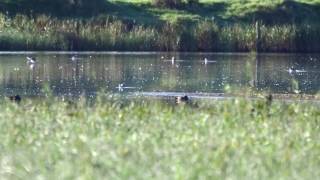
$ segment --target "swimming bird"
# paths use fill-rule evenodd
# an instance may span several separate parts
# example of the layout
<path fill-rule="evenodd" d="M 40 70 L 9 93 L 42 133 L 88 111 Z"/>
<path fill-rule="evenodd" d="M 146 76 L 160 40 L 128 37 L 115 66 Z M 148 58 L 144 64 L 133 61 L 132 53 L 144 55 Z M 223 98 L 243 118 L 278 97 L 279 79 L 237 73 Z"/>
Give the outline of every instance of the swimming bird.
<path fill-rule="evenodd" d="M 79 55 L 73 55 L 71 58 L 72 62 L 73 61 L 80 59 L 78 56 Z"/>
<path fill-rule="evenodd" d="M 292 67 L 288 69 L 288 71 L 291 75 L 291 73 L 295 73 L 297 70 L 293 67 Z"/>
<path fill-rule="evenodd" d="M 27 63 L 30 64 L 35 64 L 36 62 L 36 58 L 35 57 L 31 57 L 27 56 L 26 59 L 27 59 Z"/>
<path fill-rule="evenodd" d="M 292 67 L 288 69 L 288 71 L 290 74 L 297 73 L 306 73 L 307 71 L 303 69 L 296 69 L 293 67 Z"/>
<path fill-rule="evenodd" d="M 17 102 L 15 103 L 20 103 L 21 101 L 21 99 L 20 95 L 16 95 L 14 96 L 9 96 L 10 101 Z"/>
<path fill-rule="evenodd" d="M 189 101 L 189 97 L 185 95 L 186 96 L 181 96 L 175 97 L 175 100 L 176 104 L 185 103 Z"/>
<path fill-rule="evenodd" d="M 207 64 L 208 63 L 208 59 L 206 58 L 204 58 L 204 64 Z"/>
<path fill-rule="evenodd" d="M 71 59 L 73 61 L 77 60 L 76 59 L 76 56 L 72 56 Z"/>
<path fill-rule="evenodd" d="M 28 63 L 29 69 L 32 70 L 35 68 L 35 64 L 34 63 L 32 64 L 33 63 Z"/>
<path fill-rule="evenodd" d="M 203 61 L 205 65 L 206 65 L 210 63 L 216 63 L 216 61 L 210 60 L 209 60 L 206 58 L 205 57 Z"/>
<path fill-rule="evenodd" d="M 173 55 L 171 59 L 172 64 L 176 63 L 175 62 L 175 57 Z"/>
<path fill-rule="evenodd" d="M 120 84 L 119 84 L 117 88 L 119 92 L 122 92 L 123 90 L 123 83 L 122 83 Z"/>

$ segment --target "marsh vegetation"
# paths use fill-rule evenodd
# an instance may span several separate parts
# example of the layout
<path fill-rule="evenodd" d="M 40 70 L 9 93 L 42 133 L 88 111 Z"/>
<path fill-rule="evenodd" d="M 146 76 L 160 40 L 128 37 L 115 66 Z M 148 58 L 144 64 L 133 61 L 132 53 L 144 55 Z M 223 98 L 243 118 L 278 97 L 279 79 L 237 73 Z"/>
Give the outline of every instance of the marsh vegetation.
<path fill-rule="evenodd" d="M 150 1 L 137 1 L 131 2 L 121 1 L 99 2 L 93 7 L 85 5 L 85 1 L 72 4 L 65 3 L 62 9 L 53 9 L 57 6 L 45 6 L 46 1 L 29 6 L 20 3 L 2 3 L 2 14 L 0 18 L 0 50 L 93 50 L 168 51 L 238 51 L 243 52 L 256 51 L 257 38 L 256 21 L 261 23 L 260 51 L 265 52 L 319 52 L 319 24 L 317 20 L 320 16 L 319 5 L 318 1 L 307 2 L 301 1 L 284 1 L 268 2 L 250 1 L 243 3 L 236 1 L 204 1 L 189 3 L 183 3 L 177 7 L 156 6 Z M 21 10 L 17 12 L 19 6 Z"/>
<path fill-rule="evenodd" d="M 128 56 L 118 53 L 105 55 L 74 53 L 70 54 L 34 53 L 8 54 L 1 52 L 0 149 L 0 179 L 291 179 L 313 179 L 320 176 L 320 139 L 319 82 L 319 54 L 288 55 L 238 54 L 184 54 L 174 53 L 162 55 L 145 53 Z M 211 0 L 153 0 L 115 1 L 93 0 L 56 1 L 18 0 L 0 0 L 0 51 L 23 50 L 116 51 L 235 51 L 244 52 L 255 51 L 259 41 L 259 52 L 320 52 L 320 32 L 320 0 L 271 1 Z M 222 91 L 238 96 L 230 98 L 208 98 L 201 101 L 188 93 L 218 93 Z M 143 96 L 119 96 L 111 93 L 125 94 L 130 90 L 138 92 Z M 36 55 L 38 60 L 31 64 L 26 62 L 28 55 Z M 165 94 L 168 100 L 158 100 L 158 92 Z M 264 97 L 261 91 L 280 94 Z M 257 21 L 259 25 L 260 38 L 257 42 Z M 96 93 L 102 89 L 109 93 Z M 167 62 L 168 57 L 176 60 Z M 146 98 L 148 94 L 154 96 Z"/>

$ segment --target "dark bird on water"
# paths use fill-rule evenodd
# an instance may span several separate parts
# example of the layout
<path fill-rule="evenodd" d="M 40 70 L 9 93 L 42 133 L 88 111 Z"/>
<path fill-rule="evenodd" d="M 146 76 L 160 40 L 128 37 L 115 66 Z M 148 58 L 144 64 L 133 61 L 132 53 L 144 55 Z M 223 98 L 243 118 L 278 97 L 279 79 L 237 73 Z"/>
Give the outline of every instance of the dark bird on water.
<path fill-rule="evenodd" d="M 20 103 L 21 101 L 21 99 L 20 95 L 16 95 L 14 96 L 9 96 L 10 101 L 17 102 L 15 103 Z"/>
<path fill-rule="evenodd" d="M 189 97 L 185 95 L 186 96 L 181 96 L 175 97 L 175 101 L 177 104 L 184 103 L 188 102 L 189 101 Z"/>

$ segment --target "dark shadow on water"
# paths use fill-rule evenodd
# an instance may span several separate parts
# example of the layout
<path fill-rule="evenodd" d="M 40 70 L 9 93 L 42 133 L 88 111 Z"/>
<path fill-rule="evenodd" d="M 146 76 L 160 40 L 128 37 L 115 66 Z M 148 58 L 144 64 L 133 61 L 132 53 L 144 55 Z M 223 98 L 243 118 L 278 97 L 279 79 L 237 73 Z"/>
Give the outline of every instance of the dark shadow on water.
<path fill-rule="evenodd" d="M 150 4 L 136 4 L 124 2 L 111 2 L 113 3 L 109 3 L 106 7 L 105 13 L 115 17 L 117 17 L 121 19 L 130 23 L 147 24 L 155 25 L 162 22 L 159 18 L 147 10 L 150 8 Z"/>
<path fill-rule="evenodd" d="M 21 14 L 29 16 L 35 16 L 39 14 L 44 14 L 49 16 L 62 18 L 67 17 L 91 17 L 100 14 L 109 3 L 107 1 L 101 0 L 81 1 L 77 0 L 72 3 L 68 1 L 60 0 L 45 1 L 29 0 L 24 0 L 17 2 L 18 1 L 0 2 L 0 11 L 10 16 L 14 16 L 17 14 Z"/>
<path fill-rule="evenodd" d="M 26 15 L 30 17 L 34 17 L 38 15 L 46 15 L 52 17 L 64 19 L 65 18 L 97 18 L 97 19 L 105 17 L 113 19 L 120 19 L 128 23 L 150 24 L 162 22 L 157 17 L 150 13 L 147 9 L 151 5 L 137 5 L 132 3 L 118 2 L 112 2 L 101 0 L 82 1 L 82 3 L 67 3 L 63 0 L 57 1 L 50 1 L 36 2 L 36 0 L 24 0 L 21 2 L 3 2 L 3 0 L 0 0 L 0 12 L 9 16 L 14 16 L 18 14 Z"/>
<path fill-rule="evenodd" d="M 251 22 L 259 20 L 267 24 L 283 23 L 287 24 L 288 23 L 294 23 L 315 22 L 315 19 L 319 19 L 320 15 L 320 4 L 313 4 L 313 5 L 305 3 L 294 1 L 284 1 L 276 7 L 272 9 L 273 8 L 265 8 L 261 7 L 258 11 L 251 12 L 246 14 L 242 17 L 231 17 L 237 20 Z"/>
<path fill-rule="evenodd" d="M 151 4 L 119 2 L 111 2 L 103 0 L 76 0 L 71 3 L 73 1 L 58 0 L 44 1 L 30 0 L 12 1 L 0 0 L 0 12 L 13 16 L 17 14 L 22 14 L 30 16 L 35 16 L 39 14 L 44 14 L 52 17 L 63 18 L 73 17 L 74 18 L 93 18 L 101 16 L 108 16 L 126 21 L 130 23 L 147 24 L 161 24 L 161 21 L 156 13 L 150 12 L 150 8 L 154 8 Z M 226 16 L 230 3 L 223 2 L 203 3 L 189 5 L 185 4 L 177 10 L 188 12 L 193 15 L 198 15 L 202 18 L 213 19 L 219 23 L 237 23 L 241 22 L 252 23 L 255 21 L 262 21 L 266 24 L 270 24 L 316 22 L 320 17 L 320 4 L 318 3 L 311 4 L 294 1 L 284 1 L 274 8 L 270 7 L 258 7 L 258 11 L 249 11 L 243 15 L 240 16 L 236 15 L 228 17 Z"/>
<path fill-rule="evenodd" d="M 225 19 L 222 18 L 222 14 L 227 10 L 228 4 L 225 2 L 214 2 L 216 3 L 206 4 L 195 4 L 191 6 L 186 6 L 184 10 L 190 13 L 195 14 L 208 19 L 213 20 L 219 23 L 220 22 L 224 21 Z"/>

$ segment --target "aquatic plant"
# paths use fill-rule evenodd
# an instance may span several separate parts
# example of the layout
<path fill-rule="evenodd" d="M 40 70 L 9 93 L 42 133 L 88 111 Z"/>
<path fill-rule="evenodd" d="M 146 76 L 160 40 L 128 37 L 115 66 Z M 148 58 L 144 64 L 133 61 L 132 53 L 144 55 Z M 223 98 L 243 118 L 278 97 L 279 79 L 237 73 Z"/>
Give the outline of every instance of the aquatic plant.
<path fill-rule="evenodd" d="M 219 33 L 219 29 L 217 25 L 213 22 L 207 21 L 206 19 L 206 21 L 198 23 L 196 27 L 195 28 L 193 36 L 194 36 L 197 42 L 197 50 L 202 51 L 212 51 L 212 50 L 217 48 L 217 45 Z"/>

